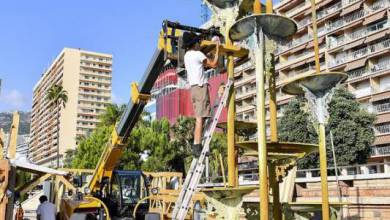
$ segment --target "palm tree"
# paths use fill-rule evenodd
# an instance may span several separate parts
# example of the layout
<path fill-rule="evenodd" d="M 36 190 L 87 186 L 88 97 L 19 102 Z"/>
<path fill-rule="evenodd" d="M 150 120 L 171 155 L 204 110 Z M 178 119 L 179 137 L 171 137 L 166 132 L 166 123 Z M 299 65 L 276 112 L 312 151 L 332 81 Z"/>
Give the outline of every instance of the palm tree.
<path fill-rule="evenodd" d="M 68 100 L 67 91 L 64 90 L 62 86 L 54 84 L 47 92 L 46 95 L 47 100 L 52 103 L 51 104 L 53 108 L 58 110 L 58 108 L 62 105 L 64 109 Z M 57 137 L 57 168 L 59 168 L 59 137 Z M 59 123 L 60 113 L 58 112 L 56 120 L 57 131 L 59 134 Z"/>
<path fill-rule="evenodd" d="M 100 122 L 100 126 L 111 126 L 116 124 L 116 123 L 120 118 L 125 108 L 124 104 L 120 106 L 116 104 L 108 104 L 104 113 L 99 116 Z"/>

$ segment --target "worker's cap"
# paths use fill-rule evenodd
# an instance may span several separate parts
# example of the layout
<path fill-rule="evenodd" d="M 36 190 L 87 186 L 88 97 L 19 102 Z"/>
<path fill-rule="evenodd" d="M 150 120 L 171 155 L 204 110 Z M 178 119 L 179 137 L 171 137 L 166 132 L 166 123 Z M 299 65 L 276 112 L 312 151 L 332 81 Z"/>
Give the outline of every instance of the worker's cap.
<path fill-rule="evenodd" d="M 201 38 L 200 36 L 194 33 L 190 32 L 184 32 L 183 35 L 183 46 L 181 46 L 185 49 L 187 49 L 191 47 L 195 44 L 199 42 L 200 42 Z"/>

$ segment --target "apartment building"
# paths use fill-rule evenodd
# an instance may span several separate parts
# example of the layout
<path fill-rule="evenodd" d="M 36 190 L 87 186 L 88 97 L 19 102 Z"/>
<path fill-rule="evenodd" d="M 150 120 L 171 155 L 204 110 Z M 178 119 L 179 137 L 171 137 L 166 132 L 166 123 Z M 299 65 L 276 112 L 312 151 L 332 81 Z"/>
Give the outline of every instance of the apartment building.
<path fill-rule="evenodd" d="M 111 102 L 112 62 L 112 55 L 108 54 L 86 51 L 79 49 L 64 48 L 46 71 L 42 75 L 33 90 L 33 96 L 31 120 L 31 126 L 29 150 L 29 156 L 32 161 L 38 164 L 50 166 L 56 166 L 57 150 L 57 142 L 59 145 L 60 160 L 68 149 L 73 149 L 77 146 L 79 137 L 89 135 L 99 122 L 98 115 L 105 111 L 105 107 Z M 68 97 L 68 101 L 65 108 L 61 106 L 56 107 L 50 102 L 46 98 L 47 91 L 55 84 L 62 86 L 67 93 Z"/>
<path fill-rule="evenodd" d="M 317 13 L 321 71 L 338 71 L 347 73 L 349 77 L 345 85 L 368 110 L 377 114 L 375 125 L 376 139 L 372 147 L 371 161 L 382 162 L 390 155 L 390 31 L 389 11 L 390 0 L 320 0 L 316 2 Z M 279 86 L 287 79 L 291 79 L 302 74 L 315 73 L 314 53 L 312 32 L 310 0 L 285 0 L 278 3 L 275 7 L 275 11 L 296 20 L 299 29 L 290 42 L 283 42 L 278 47 L 276 53 L 277 61 L 276 66 L 278 91 L 277 95 L 278 107 L 278 117 L 282 114 L 283 107 L 291 97 L 282 93 Z M 236 98 L 238 119 L 245 120 L 255 120 L 255 80 L 254 67 L 249 64 L 236 70 L 236 84 L 237 94 Z"/>

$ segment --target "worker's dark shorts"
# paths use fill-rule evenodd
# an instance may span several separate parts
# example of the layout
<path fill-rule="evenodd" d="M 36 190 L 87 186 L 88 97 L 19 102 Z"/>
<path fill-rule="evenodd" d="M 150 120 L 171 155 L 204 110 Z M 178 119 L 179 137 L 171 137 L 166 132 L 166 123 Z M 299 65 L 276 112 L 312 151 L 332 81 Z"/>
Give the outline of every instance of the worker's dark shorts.
<path fill-rule="evenodd" d="M 201 86 L 192 86 L 191 89 L 191 95 L 194 112 L 196 117 L 210 117 L 210 110 L 211 112 L 210 104 L 210 100 L 208 86 L 206 83 L 205 85 Z"/>

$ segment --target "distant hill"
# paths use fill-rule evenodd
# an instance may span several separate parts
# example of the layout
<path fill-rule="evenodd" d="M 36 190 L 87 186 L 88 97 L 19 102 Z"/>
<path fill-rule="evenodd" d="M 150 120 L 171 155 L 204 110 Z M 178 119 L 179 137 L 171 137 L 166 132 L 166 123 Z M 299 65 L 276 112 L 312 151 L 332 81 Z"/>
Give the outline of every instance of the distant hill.
<path fill-rule="evenodd" d="M 30 130 L 30 124 L 31 116 L 31 112 L 19 112 L 20 116 L 19 133 L 20 134 L 29 134 Z M 7 133 L 8 133 L 12 122 L 12 115 L 14 115 L 10 112 L 0 112 L 0 128 L 3 128 L 4 132 Z"/>

